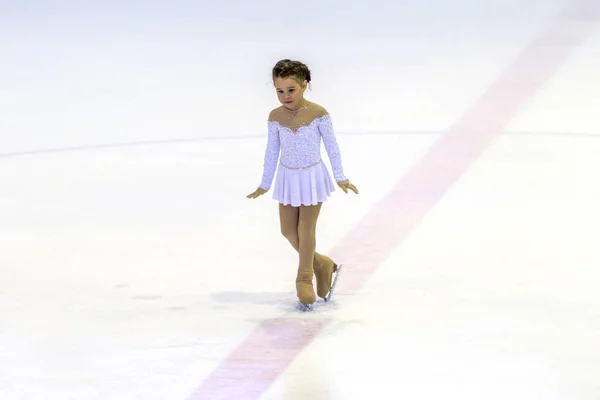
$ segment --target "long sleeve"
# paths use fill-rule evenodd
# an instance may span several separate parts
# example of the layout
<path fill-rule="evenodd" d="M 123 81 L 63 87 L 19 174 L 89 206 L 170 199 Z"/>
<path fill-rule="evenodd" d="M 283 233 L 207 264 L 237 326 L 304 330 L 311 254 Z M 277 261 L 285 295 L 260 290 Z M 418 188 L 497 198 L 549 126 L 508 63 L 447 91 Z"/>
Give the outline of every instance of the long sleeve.
<path fill-rule="evenodd" d="M 275 173 L 280 151 L 280 142 L 278 129 L 275 123 L 269 121 L 268 126 L 268 137 L 264 160 L 262 181 L 259 187 L 265 190 L 269 190 Z"/>
<path fill-rule="evenodd" d="M 338 182 L 346 180 L 343 170 L 341 154 L 335 135 L 331 118 L 327 113 L 325 116 L 320 119 L 318 126 L 323 142 L 332 166 L 334 178 Z"/>

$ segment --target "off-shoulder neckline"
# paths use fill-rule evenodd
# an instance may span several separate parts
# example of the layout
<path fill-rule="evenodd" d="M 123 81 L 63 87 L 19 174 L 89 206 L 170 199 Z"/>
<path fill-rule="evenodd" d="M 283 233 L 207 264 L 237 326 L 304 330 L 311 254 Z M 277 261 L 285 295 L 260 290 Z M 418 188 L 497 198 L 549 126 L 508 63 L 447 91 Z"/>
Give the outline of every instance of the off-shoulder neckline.
<path fill-rule="evenodd" d="M 279 128 L 283 128 L 288 130 L 294 133 L 298 133 L 302 128 L 307 128 L 311 127 L 314 123 L 319 122 L 319 121 L 329 117 L 328 113 L 325 114 L 317 117 L 316 117 L 308 123 L 300 126 L 296 129 L 292 129 L 292 128 L 286 125 L 282 124 L 278 121 L 269 119 L 268 123 L 271 124 L 278 126 Z"/>

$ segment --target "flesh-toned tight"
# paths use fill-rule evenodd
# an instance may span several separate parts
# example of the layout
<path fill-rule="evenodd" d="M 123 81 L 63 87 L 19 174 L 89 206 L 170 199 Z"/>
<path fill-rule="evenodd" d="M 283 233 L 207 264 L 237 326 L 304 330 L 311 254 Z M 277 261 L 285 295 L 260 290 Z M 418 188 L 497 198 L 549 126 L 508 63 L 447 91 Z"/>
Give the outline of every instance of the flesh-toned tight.
<path fill-rule="evenodd" d="M 315 206 L 302 206 L 298 207 L 279 205 L 280 225 L 282 234 L 299 254 L 299 263 L 296 284 L 298 298 L 302 304 L 311 304 L 315 302 L 316 298 L 312 283 L 313 273 L 317 282 L 317 294 L 324 299 L 330 288 L 332 275 L 336 266 L 330 258 L 316 252 L 316 226 L 322 203 Z"/>

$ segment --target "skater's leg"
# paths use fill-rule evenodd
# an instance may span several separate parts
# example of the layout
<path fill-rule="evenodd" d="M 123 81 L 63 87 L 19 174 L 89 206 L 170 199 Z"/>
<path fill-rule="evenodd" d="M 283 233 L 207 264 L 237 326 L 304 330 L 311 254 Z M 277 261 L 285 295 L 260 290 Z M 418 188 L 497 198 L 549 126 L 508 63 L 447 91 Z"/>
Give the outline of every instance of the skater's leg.
<path fill-rule="evenodd" d="M 322 298 L 326 297 L 330 290 L 332 282 L 333 274 L 336 270 L 337 266 L 332 259 L 324 255 L 318 253 L 314 250 L 313 263 L 313 269 L 316 280 L 317 291 L 317 295 Z M 306 213 L 307 219 L 306 227 L 311 231 L 306 233 L 308 237 L 316 238 L 316 227 L 318 218 L 322 207 L 322 203 L 320 203 L 316 206 L 311 208 L 311 213 Z M 302 210 L 299 217 L 299 221 L 302 217 Z"/>
<path fill-rule="evenodd" d="M 280 227 L 282 235 L 287 239 L 295 250 L 299 252 L 298 222 L 299 216 L 299 207 L 294 207 L 290 205 L 285 205 L 279 204 Z"/>
<path fill-rule="evenodd" d="M 285 205 L 279 204 L 280 227 L 282 235 L 287 239 L 295 250 L 299 253 L 299 238 L 298 229 L 299 215 L 300 207 L 293 207 L 290 205 Z M 315 251 L 315 254 L 313 262 L 316 264 L 323 257 Z M 317 219 L 321 206 L 318 204 Z"/>
<path fill-rule="evenodd" d="M 279 209 L 281 233 L 298 253 L 300 252 L 299 243 L 299 225 L 300 207 L 293 207 L 289 205 L 285 206 L 280 203 Z M 330 258 L 315 251 L 313 258 L 313 272 L 316 279 L 317 295 L 322 298 L 325 298 L 330 289 L 332 281 L 332 276 L 335 271 L 335 264 Z M 316 230 L 316 221 L 320 213 L 322 204 L 318 204 L 313 211 L 317 213 L 314 215 L 315 223 L 315 232 Z"/>
<path fill-rule="evenodd" d="M 296 284 L 298 297 L 301 303 L 306 304 L 311 304 L 315 302 L 316 298 L 312 282 L 313 274 L 313 263 L 315 255 L 316 239 L 316 225 L 322 203 L 315 206 L 301 206 L 299 214 L 298 225 L 299 249 L 299 264 Z"/>

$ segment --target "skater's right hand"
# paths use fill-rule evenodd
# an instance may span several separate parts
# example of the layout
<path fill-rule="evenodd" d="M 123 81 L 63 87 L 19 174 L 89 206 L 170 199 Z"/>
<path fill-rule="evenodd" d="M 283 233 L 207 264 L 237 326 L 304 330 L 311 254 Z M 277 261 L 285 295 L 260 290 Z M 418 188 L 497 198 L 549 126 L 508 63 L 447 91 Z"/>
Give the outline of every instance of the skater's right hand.
<path fill-rule="evenodd" d="M 246 196 L 247 198 L 251 199 L 256 198 L 266 193 L 268 191 L 259 187 L 252 193 Z"/>

